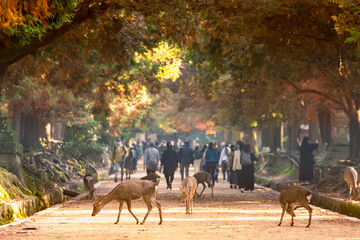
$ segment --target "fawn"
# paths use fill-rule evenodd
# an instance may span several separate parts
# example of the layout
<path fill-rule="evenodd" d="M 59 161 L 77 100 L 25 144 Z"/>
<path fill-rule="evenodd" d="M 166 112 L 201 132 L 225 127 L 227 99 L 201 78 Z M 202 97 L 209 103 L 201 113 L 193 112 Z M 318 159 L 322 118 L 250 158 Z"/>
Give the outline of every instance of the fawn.
<path fill-rule="evenodd" d="M 192 176 L 189 176 L 185 178 L 179 188 L 181 193 L 181 199 L 183 203 L 186 203 L 186 212 L 185 214 L 192 214 L 193 210 L 193 200 L 194 194 L 196 190 L 197 186 L 197 182 L 196 178 Z M 189 212 L 190 206 L 191 208 L 191 213 Z"/>
<path fill-rule="evenodd" d="M 289 226 L 293 226 L 294 222 L 294 216 L 295 218 L 294 210 L 300 207 L 303 207 L 307 209 L 309 213 L 309 217 L 308 224 L 306 227 L 309 227 L 311 223 L 312 213 L 312 209 L 309 205 L 309 203 L 311 199 L 312 194 L 310 190 L 305 187 L 301 186 L 298 186 L 294 185 L 296 186 L 291 186 L 281 191 L 279 198 L 279 201 L 282 208 L 282 213 L 280 221 L 278 225 L 279 226 L 281 225 L 282 221 L 285 211 L 289 214 L 291 215 L 291 225 Z M 297 203 L 301 204 L 299 205 L 301 206 L 296 206 L 295 209 L 293 205 Z"/>
<path fill-rule="evenodd" d="M 155 198 L 155 183 L 147 180 L 135 180 L 137 181 L 126 182 L 118 185 L 108 194 L 103 198 L 98 200 L 94 203 L 93 208 L 92 216 L 96 216 L 105 205 L 114 200 L 120 202 L 118 215 L 117 220 L 115 223 L 116 225 L 119 221 L 122 208 L 124 203 L 126 202 L 128 210 L 131 214 L 136 220 L 136 224 L 140 223 L 138 219 L 131 210 L 131 206 L 132 200 L 134 200 L 142 198 L 147 206 L 148 210 L 143 220 L 140 224 L 144 224 L 149 214 L 152 209 L 152 204 L 156 204 L 159 210 L 159 215 L 160 219 L 159 226 L 162 222 L 162 216 L 161 205 Z"/>
<path fill-rule="evenodd" d="M 202 197 L 201 196 L 204 191 L 206 187 L 205 183 L 207 183 L 210 188 L 211 186 L 212 198 L 213 196 L 213 186 L 211 182 L 211 175 L 207 172 L 202 171 L 192 175 L 196 178 L 197 182 L 197 184 L 198 186 L 201 182 L 203 186 L 203 189 L 199 195 L 195 190 L 195 192 L 198 197 Z"/>
<path fill-rule="evenodd" d="M 83 182 L 87 192 L 88 193 L 87 198 L 92 199 L 94 198 L 94 194 L 95 192 L 93 178 L 91 174 L 90 173 L 86 173 L 83 179 Z"/>
<path fill-rule="evenodd" d="M 353 189 L 354 191 L 354 199 L 355 201 L 358 197 L 359 189 L 360 186 L 357 183 L 358 178 L 358 174 L 356 170 L 352 167 L 347 167 L 344 172 L 344 179 L 345 181 L 349 187 L 349 200 L 351 200 L 351 193 Z"/>

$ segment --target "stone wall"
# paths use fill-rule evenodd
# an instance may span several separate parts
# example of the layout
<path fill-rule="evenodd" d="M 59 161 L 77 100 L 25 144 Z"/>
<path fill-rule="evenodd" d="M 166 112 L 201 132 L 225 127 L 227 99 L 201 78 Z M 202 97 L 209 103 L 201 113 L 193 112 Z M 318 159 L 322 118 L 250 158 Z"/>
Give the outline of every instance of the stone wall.
<path fill-rule="evenodd" d="M 11 131 L 11 127 L 8 117 L 0 117 L 0 167 L 1 167 L 16 175 L 23 184 L 24 180 L 21 172 L 20 165 L 21 163 L 18 152 L 19 146 L 16 133 L 12 129 Z"/>

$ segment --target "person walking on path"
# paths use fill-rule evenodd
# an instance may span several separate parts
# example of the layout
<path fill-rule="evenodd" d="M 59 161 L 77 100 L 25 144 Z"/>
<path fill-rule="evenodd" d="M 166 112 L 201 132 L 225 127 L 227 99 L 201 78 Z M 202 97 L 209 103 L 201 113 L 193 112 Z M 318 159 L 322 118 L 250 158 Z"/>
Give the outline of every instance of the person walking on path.
<path fill-rule="evenodd" d="M 125 169 L 126 179 L 130 179 L 131 178 L 131 174 L 133 174 L 134 170 L 134 164 L 136 152 L 135 144 L 131 144 L 133 145 L 128 149 L 128 153 L 125 159 Z"/>
<path fill-rule="evenodd" d="M 161 159 L 161 170 L 163 167 L 163 173 L 165 177 L 167 185 L 167 189 L 172 189 L 172 183 L 174 179 L 174 174 L 178 167 L 178 163 L 177 156 L 176 152 L 173 150 L 173 146 L 171 142 L 167 142 L 167 147 L 165 151 L 163 153 Z"/>
<path fill-rule="evenodd" d="M 144 154 L 144 169 L 146 168 L 147 175 L 149 175 L 151 173 L 155 173 L 158 169 L 159 162 L 160 158 L 159 156 L 159 152 L 155 147 L 155 145 L 153 141 L 150 141 L 149 146 L 145 151 Z"/>
<path fill-rule="evenodd" d="M 309 184 L 309 180 L 310 181 L 314 179 L 313 169 L 313 165 L 315 164 L 315 159 L 313 153 L 313 151 L 317 149 L 318 147 L 318 141 L 316 140 L 314 141 L 316 142 L 311 144 L 309 141 L 309 137 L 305 136 L 300 147 L 300 166 L 299 179 L 301 182 L 305 182 L 305 184 Z"/>
<path fill-rule="evenodd" d="M 251 151 L 251 147 L 250 144 L 245 144 L 243 153 L 241 155 L 242 170 L 241 171 L 242 182 L 241 184 L 245 191 L 248 190 L 253 191 L 254 189 L 254 162 L 257 161 L 257 157 L 253 151 Z"/>
<path fill-rule="evenodd" d="M 205 171 L 206 162 L 205 157 L 205 153 L 208 146 L 206 145 L 208 144 L 204 144 L 204 145 L 202 149 L 201 148 L 202 158 L 200 162 L 200 171 Z"/>
<path fill-rule="evenodd" d="M 200 171 L 200 165 L 203 155 L 203 154 L 199 146 L 196 146 L 194 150 L 194 174 Z"/>
<path fill-rule="evenodd" d="M 245 187 L 244 184 L 243 174 L 242 173 L 241 154 L 243 153 L 244 143 L 241 141 L 237 141 L 237 145 L 236 150 L 234 154 L 234 160 L 233 167 L 233 171 L 235 171 L 236 179 L 236 184 L 237 186 L 242 192 Z M 236 188 L 235 186 L 234 188 Z"/>
<path fill-rule="evenodd" d="M 123 145 L 121 139 L 117 137 L 116 142 L 115 147 L 114 147 L 111 160 L 112 164 L 115 164 L 115 174 L 114 181 L 117 182 L 118 180 L 118 173 L 120 167 L 121 169 L 121 182 L 123 181 L 124 169 L 124 162 L 126 157 L 128 153 L 128 149 Z"/>
<path fill-rule="evenodd" d="M 136 172 L 137 168 L 138 161 L 141 157 L 141 150 L 140 141 L 139 141 L 135 144 L 133 144 L 133 145 L 135 149 L 135 155 L 133 165 L 134 172 Z"/>
<path fill-rule="evenodd" d="M 229 174 L 227 165 L 228 163 L 228 153 L 232 152 L 231 151 L 229 144 L 225 144 L 225 145 L 220 154 L 220 156 L 219 165 L 221 166 L 223 177 L 223 181 L 224 183 L 227 179 L 229 182 Z"/>
<path fill-rule="evenodd" d="M 232 190 L 232 188 L 236 189 L 237 183 L 236 172 L 237 171 L 233 170 L 234 162 L 235 146 L 233 145 L 230 146 L 231 151 L 229 152 L 227 156 L 228 156 L 228 160 L 227 164 L 229 175 L 229 181 L 230 187 Z"/>
<path fill-rule="evenodd" d="M 180 166 L 181 181 L 183 181 L 184 177 L 184 169 L 185 171 L 185 177 L 188 177 L 189 175 L 189 168 L 190 164 L 193 164 L 194 162 L 193 150 L 192 149 L 189 145 L 189 141 L 187 140 L 185 140 L 184 144 L 180 149 L 178 153 L 179 160 Z"/>
<path fill-rule="evenodd" d="M 205 163 L 206 161 L 205 170 L 206 172 L 210 173 L 212 179 L 212 183 L 214 187 L 216 178 L 215 173 L 216 175 L 216 169 L 218 168 L 219 154 L 216 148 L 216 145 L 212 142 L 210 142 L 208 147 L 205 152 Z"/>

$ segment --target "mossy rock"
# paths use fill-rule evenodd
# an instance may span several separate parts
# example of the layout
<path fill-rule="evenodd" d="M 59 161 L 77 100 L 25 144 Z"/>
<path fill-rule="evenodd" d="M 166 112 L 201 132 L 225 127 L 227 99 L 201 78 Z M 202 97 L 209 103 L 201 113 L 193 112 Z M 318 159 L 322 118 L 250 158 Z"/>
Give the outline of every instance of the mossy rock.
<path fill-rule="evenodd" d="M 31 195 L 31 191 L 24 187 L 17 177 L 13 174 L 8 172 L 7 170 L 0 168 L 0 199 L 4 200 L 5 201 L 12 199 L 16 199 L 23 198 L 27 195 Z"/>

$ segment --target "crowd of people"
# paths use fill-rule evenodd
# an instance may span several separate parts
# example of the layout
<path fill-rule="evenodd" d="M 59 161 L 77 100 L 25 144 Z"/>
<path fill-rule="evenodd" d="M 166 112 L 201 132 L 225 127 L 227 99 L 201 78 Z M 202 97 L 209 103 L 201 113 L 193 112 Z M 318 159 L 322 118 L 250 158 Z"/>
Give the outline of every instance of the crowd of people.
<path fill-rule="evenodd" d="M 114 168 L 115 178 L 115 182 L 118 182 L 119 169 L 121 183 L 125 172 L 126 179 L 130 179 L 132 174 L 137 171 L 137 163 L 142 153 L 144 160 L 144 168 L 148 174 L 154 173 L 158 171 L 164 174 L 168 189 L 172 189 L 172 183 L 174 179 L 174 175 L 177 170 L 180 170 L 181 181 L 189 175 L 189 169 L 192 165 L 194 169 L 194 174 L 200 171 L 207 171 L 212 177 L 212 185 L 219 181 L 220 168 L 223 178 L 223 182 L 228 182 L 231 189 L 238 189 L 243 192 L 247 190 L 254 191 L 254 162 L 258 161 L 255 154 L 251 149 L 251 145 L 238 140 L 235 144 L 222 143 L 219 147 L 216 142 L 210 142 L 201 147 L 197 144 L 194 149 L 190 145 L 188 139 L 183 142 L 179 140 L 175 142 L 170 141 L 168 142 L 162 141 L 158 143 L 150 140 L 141 142 L 139 140 L 131 144 L 131 146 L 123 144 L 120 138 L 117 138 L 115 146 L 112 152 L 111 158 Z"/>

